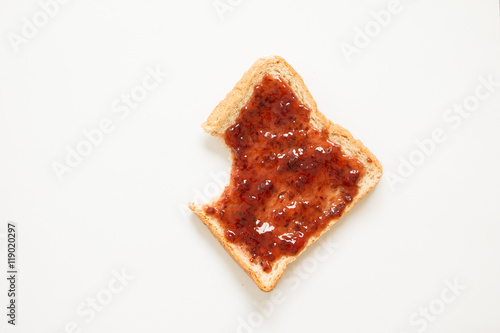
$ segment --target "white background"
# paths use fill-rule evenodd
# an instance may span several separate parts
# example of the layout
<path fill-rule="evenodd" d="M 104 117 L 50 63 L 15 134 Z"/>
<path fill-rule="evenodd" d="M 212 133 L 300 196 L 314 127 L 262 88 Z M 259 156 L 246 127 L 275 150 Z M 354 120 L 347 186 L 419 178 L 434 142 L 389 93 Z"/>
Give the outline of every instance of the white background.
<path fill-rule="evenodd" d="M 388 1 L 232 1 L 232 10 L 218 15 L 212 0 L 184 1 L 70 1 L 16 51 L 8 37 L 20 33 L 24 23 L 42 10 L 37 1 L 0 1 L 0 250 L 2 272 L 6 269 L 5 233 L 8 220 L 18 223 L 19 267 L 18 326 L 6 325 L 7 284 L 0 273 L 1 332 L 237 332 L 420 332 L 424 324 L 410 323 L 410 317 L 432 304 L 440 313 L 425 322 L 425 332 L 500 332 L 500 291 L 500 175 L 499 134 L 500 87 L 456 128 L 442 118 L 447 109 L 473 95 L 481 76 L 500 81 L 500 43 L 499 8 L 497 0 L 401 0 L 401 11 L 348 62 L 340 47 L 342 42 L 353 44 L 357 29 L 375 21 L 369 12 L 387 8 Z M 323 114 L 351 131 L 381 160 L 385 172 L 382 183 L 290 267 L 284 278 L 301 280 L 293 285 L 283 281 L 273 293 L 262 293 L 229 256 L 196 217 L 185 212 L 186 203 L 214 188 L 211 175 L 229 169 L 228 152 L 199 126 L 258 56 L 282 55 L 303 77 Z M 83 140 L 82 130 L 96 128 L 104 117 L 113 120 L 114 130 L 60 182 L 52 167 L 53 162 L 65 163 L 67 145 L 74 148 Z M 112 111 L 114 102 L 142 83 L 148 66 L 170 73 L 125 120 Z M 387 175 L 397 174 L 400 163 L 418 150 L 415 140 L 428 139 L 436 128 L 443 129 L 447 138 L 404 180 L 392 187 Z M 107 298 L 114 271 L 123 271 L 134 277 L 122 291 Z M 451 303 L 439 308 L 446 281 L 457 282 L 465 288 Z M 76 311 L 97 295 L 108 302 L 93 318 Z M 330 241 L 337 246 L 322 262 L 315 262 L 314 250 Z M 282 302 L 269 306 L 272 295 L 277 293 Z M 310 274 L 297 275 L 295 268 L 309 269 Z M 268 305 L 260 311 L 255 302 Z"/>

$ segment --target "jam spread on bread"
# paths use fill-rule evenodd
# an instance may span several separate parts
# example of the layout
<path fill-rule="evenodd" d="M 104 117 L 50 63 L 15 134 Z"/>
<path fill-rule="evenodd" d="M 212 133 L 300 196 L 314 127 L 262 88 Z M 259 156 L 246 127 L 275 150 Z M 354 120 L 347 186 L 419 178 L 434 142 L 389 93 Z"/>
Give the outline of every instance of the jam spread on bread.
<path fill-rule="evenodd" d="M 346 207 L 358 193 L 358 182 L 364 174 L 364 167 L 356 158 L 345 155 L 338 145 L 329 140 L 326 129 L 319 131 L 310 124 L 310 110 L 302 105 L 286 82 L 276 75 L 265 74 L 261 84 L 255 87 L 252 95 L 231 127 L 226 130 L 224 139 L 234 157 L 230 182 L 217 202 L 205 207 L 206 213 L 217 218 L 224 229 L 226 239 L 230 242 L 242 245 L 251 255 L 251 261 L 260 263 L 264 272 L 270 272 L 274 261 L 286 255 L 295 255 L 302 250 L 311 236 L 319 234 L 332 220 L 340 217 Z"/>

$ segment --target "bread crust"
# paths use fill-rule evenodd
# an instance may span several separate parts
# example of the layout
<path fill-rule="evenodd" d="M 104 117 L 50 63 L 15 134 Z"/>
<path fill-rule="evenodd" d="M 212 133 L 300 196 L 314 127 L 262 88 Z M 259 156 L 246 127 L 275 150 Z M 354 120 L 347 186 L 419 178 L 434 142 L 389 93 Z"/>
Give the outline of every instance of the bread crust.
<path fill-rule="evenodd" d="M 349 131 L 327 119 L 323 114 L 318 111 L 316 103 L 299 74 L 282 58 L 278 56 L 271 56 L 258 59 L 246 72 L 233 89 L 216 107 L 202 126 L 205 131 L 219 138 L 225 146 L 224 137 L 225 130 L 233 125 L 241 110 L 247 103 L 251 96 L 255 86 L 260 84 L 265 74 L 279 75 L 291 88 L 297 97 L 311 112 L 310 120 L 313 127 L 320 131 L 326 128 L 329 140 L 340 145 L 343 152 L 348 155 L 356 157 L 365 167 L 365 174 L 359 181 L 359 188 L 358 193 L 346 207 L 341 217 L 334 219 L 317 235 L 310 237 L 307 243 L 301 251 L 293 256 L 284 256 L 274 262 L 270 273 L 265 273 L 259 264 L 250 262 L 250 253 L 240 245 L 229 242 L 224 235 L 224 231 L 219 222 L 216 218 L 205 213 L 204 208 L 205 204 L 195 203 L 190 203 L 189 207 L 202 221 L 231 256 L 248 274 L 261 290 L 268 292 L 274 288 L 289 264 L 301 254 L 346 213 L 379 182 L 382 174 L 382 166 L 378 159 L 358 140 L 354 139 Z"/>

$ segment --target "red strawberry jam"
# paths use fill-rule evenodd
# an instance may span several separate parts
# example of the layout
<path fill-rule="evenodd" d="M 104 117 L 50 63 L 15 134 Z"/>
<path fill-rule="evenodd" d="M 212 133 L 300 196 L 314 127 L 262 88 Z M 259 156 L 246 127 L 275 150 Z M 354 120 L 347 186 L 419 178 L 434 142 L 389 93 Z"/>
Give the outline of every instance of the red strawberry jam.
<path fill-rule="evenodd" d="M 226 130 L 224 138 L 232 153 L 233 163 L 230 182 L 217 202 L 205 208 L 207 214 L 217 217 L 225 231 L 225 236 L 228 241 L 241 245 L 251 254 L 251 261 L 257 261 L 266 273 L 271 271 L 273 262 L 283 256 L 297 254 L 307 243 L 308 239 L 324 230 L 330 221 L 341 217 L 347 204 L 351 202 L 358 192 L 358 182 L 364 174 L 364 167 L 356 158 L 345 155 L 339 146 L 328 139 L 326 129 L 319 131 L 310 125 L 310 110 L 299 101 L 288 84 L 279 77 L 267 74 L 255 89 L 247 104 L 241 111 L 233 126 Z"/>

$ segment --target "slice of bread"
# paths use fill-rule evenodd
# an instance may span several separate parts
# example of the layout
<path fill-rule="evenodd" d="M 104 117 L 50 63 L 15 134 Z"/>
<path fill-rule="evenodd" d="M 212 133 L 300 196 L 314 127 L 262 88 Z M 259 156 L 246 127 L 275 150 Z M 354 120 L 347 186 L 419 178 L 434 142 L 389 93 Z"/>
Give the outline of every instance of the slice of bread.
<path fill-rule="evenodd" d="M 220 102 L 202 126 L 206 132 L 221 139 L 224 144 L 224 135 L 226 130 L 233 125 L 241 110 L 247 103 L 252 95 L 255 86 L 261 84 L 263 78 L 266 74 L 277 75 L 290 86 L 299 101 L 311 111 L 310 119 L 311 125 L 319 131 L 326 128 L 329 140 L 341 146 L 343 153 L 350 156 L 354 156 L 364 165 L 365 173 L 358 183 L 359 188 L 358 193 L 346 207 L 342 215 L 346 213 L 379 182 L 382 172 L 382 166 L 378 160 L 359 140 L 355 140 L 347 130 L 329 120 L 317 110 L 316 103 L 298 73 L 282 58 L 278 56 L 271 56 L 258 59 L 246 73 L 224 100 Z M 271 272 L 266 273 L 259 264 L 250 260 L 250 253 L 242 246 L 231 242 L 226 239 L 224 230 L 216 216 L 205 213 L 204 204 L 190 202 L 189 207 L 203 222 L 237 263 L 241 266 L 254 281 L 261 290 L 268 291 L 273 289 L 289 264 L 297 258 L 309 245 L 313 243 L 336 222 L 338 218 L 331 220 L 325 229 L 318 234 L 311 237 L 301 251 L 294 256 L 284 256 L 278 259 L 273 263 Z"/>

